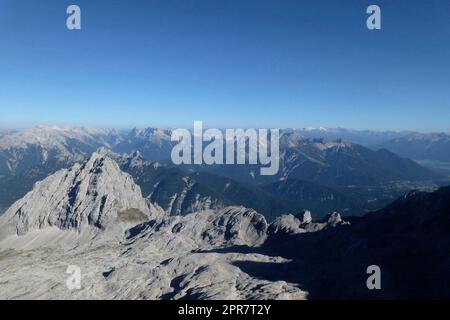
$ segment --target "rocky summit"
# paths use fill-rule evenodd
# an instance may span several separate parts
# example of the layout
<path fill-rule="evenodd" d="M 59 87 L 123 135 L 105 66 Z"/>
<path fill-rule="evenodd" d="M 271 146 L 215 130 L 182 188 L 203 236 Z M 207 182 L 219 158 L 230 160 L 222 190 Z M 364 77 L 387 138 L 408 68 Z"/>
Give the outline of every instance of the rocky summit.
<path fill-rule="evenodd" d="M 102 236 L 106 234 L 115 236 L 119 232 L 128 226 L 141 222 L 153 217 L 162 215 L 164 211 L 142 198 L 140 189 L 134 182 L 131 176 L 121 171 L 115 161 L 108 157 L 107 153 L 101 150 L 92 154 L 90 159 L 82 164 L 75 164 L 72 168 L 61 170 L 36 184 L 32 191 L 12 205 L 0 219 L 0 239 L 6 240 L 10 238 L 25 236 L 31 233 L 38 235 L 52 233 L 56 231 L 72 231 L 68 234 L 76 233 L 88 237 L 85 239 L 79 235 L 79 242 L 90 242 L 90 238 Z M 13 241 L 17 244 L 23 241 Z M 51 237 L 47 240 L 52 241 Z"/>

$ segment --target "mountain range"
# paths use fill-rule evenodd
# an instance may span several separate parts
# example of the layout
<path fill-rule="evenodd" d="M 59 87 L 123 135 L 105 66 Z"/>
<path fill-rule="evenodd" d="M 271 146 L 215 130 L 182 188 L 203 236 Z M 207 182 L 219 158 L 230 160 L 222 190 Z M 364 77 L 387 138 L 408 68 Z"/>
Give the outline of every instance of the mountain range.
<path fill-rule="evenodd" d="M 404 159 L 385 149 L 374 151 L 363 146 L 342 141 L 326 141 L 322 139 L 306 139 L 294 133 L 286 133 L 281 136 L 280 143 L 280 170 L 276 176 L 261 176 L 257 174 L 256 165 L 223 166 L 219 165 L 203 166 L 204 169 L 248 183 L 259 184 L 273 182 L 286 179 L 295 179 L 304 180 L 328 186 L 346 186 L 350 185 L 363 186 L 376 186 L 385 184 L 392 181 L 405 181 L 410 180 L 414 181 L 439 179 L 439 175 L 408 159 Z"/>
<path fill-rule="evenodd" d="M 49 127 L 39 126 L 31 129 L 20 130 L 4 136 L 0 140 L 0 212 L 5 210 L 8 206 L 31 190 L 34 184 L 60 169 L 68 167 L 89 157 L 99 147 L 112 144 L 118 136 L 114 130 L 104 130 L 77 128 Z"/>
<path fill-rule="evenodd" d="M 357 144 L 376 149 L 378 147 L 391 140 L 401 138 L 414 132 L 405 130 L 401 131 L 381 131 L 363 130 L 359 130 L 344 128 L 314 127 L 307 127 L 309 128 L 293 129 L 286 129 L 285 132 L 295 132 L 306 138 L 312 139 L 337 140 L 342 140 L 351 142 Z"/>
<path fill-rule="evenodd" d="M 402 157 L 409 158 L 419 162 L 430 168 L 444 173 L 448 176 L 450 173 L 450 142 L 450 134 L 441 132 L 439 133 L 422 133 L 410 131 L 382 131 L 356 130 L 341 128 L 308 128 L 289 131 L 300 133 L 304 138 L 317 139 L 336 140 L 340 139 L 365 146 L 373 150 L 386 149 Z"/>
<path fill-rule="evenodd" d="M 170 139 L 171 130 L 155 129 L 134 129 L 128 132 L 112 129 L 102 129 L 51 127 L 38 126 L 34 128 L 12 132 L 0 138 L 0 212 L 4 211 L 15 201 L 19 199 L 32 189 L 34 183 L 63 168 L 67 168 L 86 159 L 99 148 L 105 147 L 116 153 L 138 154 L 142 159 L 130 166 L 131 159 L 116 159 L 124 170 L 130 173 L 149 199 L 162 206 L 172 214 L 184 214 L 193 212 L 201 208 L 217 208 L 229 205 L 241 205 L 254 208 L 271 219 L 283 213 L 294 212 L 304 208 L 311 208 L 319 215 L 324 215 L 332 208 L 348 214 L 358 214 L 381 207 L 407 191 L 420 187 L 428 189 L 436 188 L 434 182 L 443 176 L 424 168 L 410 160 L 401 158 L 386 150 L 373 151 L 360 145 L 339 140 L 307 139 L 299 132 L 286 131 L 282 134 L 280 143 L 281 159 L 279 175 L 264 178 L 256 174 L 257 167 L 250 165 L 222 166 L 173 166 L 170 160 L 170 153 L 173 143 Z M 292 185 L 308 185 L 303 194 L 292 193 Z"/>
<path fill-rule="evenodd" d="M 92 154 L 90 158 L 67 169 L 61 169 L 34 185 L 34 189 L 17 201 L 0 218 L 0 273 L 2 281 L 1 299 L 43 298 L 52 299 L 310 299 L 449 298 L 448 277 L 450 240 L 447 232 L 450 226 L 450 189 L 446 187 L 433 192 L 410 192 L 384 208 L 361 217 L 343 217 L 334 211 L 317 221 L 309 211 L 277 216 L 271 223 L 254 209 L 237 206 L 203 209 L 184 215 L 171 215 L 142 195 L 142 191 L 131 176 L 120 167 L 142 168 L 140 155 L 120 156 L 102 148 Z M 382 290 L 368 290 L 366 286 L 366 268 L 377 264 L 381 271 Z M 66 287 L 68 265 L 80 268 L 82 285 L 77 291 Z M 146 163 L 158 167 L 157 163 Z"/>
<path fill-rule="evenodd" d="M 383 143 L 381 146 L 390 150 L 402 156 L 418 160 L 431 160 L 450 163 L 450 135 L 443 133 L 430 134 L 414 133 L 407 134 L 408 135 L 396 138 Z"/>
<path fill-rule="evenodd" d="M 311 209 L 319 216 L 323 216 L 331 210 L 347 210 L 351 208 L 357 213 L 363 210 L 363 203 L 354 203 L 347 197 L 332 189 L 304 181 L 295 180 L 291 183 L 297 188 L 297 194 L 288 193 L 293 188 L 286 185 L 292 181 L 284 181 L 276 186 L 272 184 L 260 186 L 248 185 L 223 176 L 201 171 L 190 171 L 179 168 L 166 166 L 156 162 L 145 161 L 139 151 L 130 155 L 124 154 L 120 155 L 104 149 L 103 151 L 118 162 L 121 169 L 133 176 L 136 183 L 141 187 L 144 197 L 157 204 L 171 215 L 183 215 L 206 209 L 216 209 L 232 205 L 237 205 L 252 208 L 263 214 L 267 219 L 271 220 L 286 212 L 297 212 L 307 208 Z"/>

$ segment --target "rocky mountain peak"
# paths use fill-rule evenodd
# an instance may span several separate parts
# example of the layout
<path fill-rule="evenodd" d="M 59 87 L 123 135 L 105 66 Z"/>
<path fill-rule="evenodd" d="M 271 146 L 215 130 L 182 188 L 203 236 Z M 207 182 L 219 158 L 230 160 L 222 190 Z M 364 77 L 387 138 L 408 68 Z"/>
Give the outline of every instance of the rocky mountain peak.
<path fill-rule="evenodd" d="M 99 231 L 122 228 L 126 225 L 142 222 L 153 216 L 158 216 L 162 215 L 162 210 L 154 206 L 142 197 L 140 188 L 134 182 L 131 176 L 121 171 L 117 163 L 109 157 L 109 150 L 102 148 L 92 154 L 90 159 L 81 164 L 76 164 L 69 169 L 63 169 L 48 177 L 35 185 L 32 191 L 23 198 L 12 205 L 0 219 L 0 228 L 2 236 L 14 234 L 23 235 L 32 230 L 54 227 L 64 230 L 74 230 L 81 232 L 87 229 Z"/>

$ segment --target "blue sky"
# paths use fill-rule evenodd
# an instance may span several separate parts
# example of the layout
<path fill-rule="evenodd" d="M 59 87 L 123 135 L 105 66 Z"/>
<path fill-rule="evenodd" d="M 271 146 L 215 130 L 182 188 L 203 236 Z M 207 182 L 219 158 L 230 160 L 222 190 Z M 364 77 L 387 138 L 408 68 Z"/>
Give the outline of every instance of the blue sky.
<path fill-rule="evenodd" d="M 321 126 L 384 130 L 450 131 L 450 2 L 441 0 L 430 1 L 328 0 L 324 1 L 214 0 L 109 1 L 103 0 L 0 0 L 0 126 L 9 127 L 48 124 L 128 127 L 133 126 L 192 126 L 193 120 L 202 120 L 208 127 L 294 127 Z M 82 12 L 82 31 L 68 31 L 65 25 L 66 7 L 71 4 L 80 5 Z M 369 31 L 366 27 L 366 9 L 369 4 L 378 4 L 382 11 L 382 31 Z"/>

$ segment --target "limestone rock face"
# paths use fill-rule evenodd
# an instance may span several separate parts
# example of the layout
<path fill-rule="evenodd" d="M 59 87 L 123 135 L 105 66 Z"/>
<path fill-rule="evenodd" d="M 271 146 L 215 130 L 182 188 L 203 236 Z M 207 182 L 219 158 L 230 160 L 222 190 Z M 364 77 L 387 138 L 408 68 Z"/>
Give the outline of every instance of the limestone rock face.
<path fill-rule="evenodd" d="M 152 245 L 159 244 L 162 249 L 167 250 L 193 250 L 236 245 L 253 247 L 261 245 L 266 238 L 266 234 L 268 225 L 264 217 L 260 214 L 253 210 L 242 207 L 227 207 L 223 209 L 211 210 L 207 210 L 184 216 L 172 216 L 157 220 L 152 220 L 129 229 L 126 233 L 126 238 L 128 243 L 141 242 L 141 239 L 151 239 Z"/>
<path fill-rule="evenodd" d="M 264 216 L 251 209 L 247 209 L 242 207 L 229 207 L 219 211 L 216 218 L 212 222 L 210 228 L 203 231 L 203 238 L 208 240 L 213 243 L 220 241 L 230 241 L 234 244 L 253 246 L 261 244 L 264 241 L 268 225 Z"/>
<path fill-rule="evenodd" d="M 121 223 L 126 223 L 134 219 L 144 221 L 153 216 L 162 216 L 162 211 L 148 202 L 142 197 L 140 188 L 134 182 L 131 176 L 121 171 L 115 161 L 108 157 L 106 153 L 100 151 L 94 153 L 89 160 L 81 164 L 75 164 L 72 168 L 59 171 L 36 184 L 32 191 L 12 205 L 0 219 L 0 228 L 2 237 L 13 234 L 21 236 L 32 230 L 41 229 L 48 227 L 56 227 L 63 230 L 75 230 L 80 232 L 88 228 L 103 230 L 116 227 Z"/>

